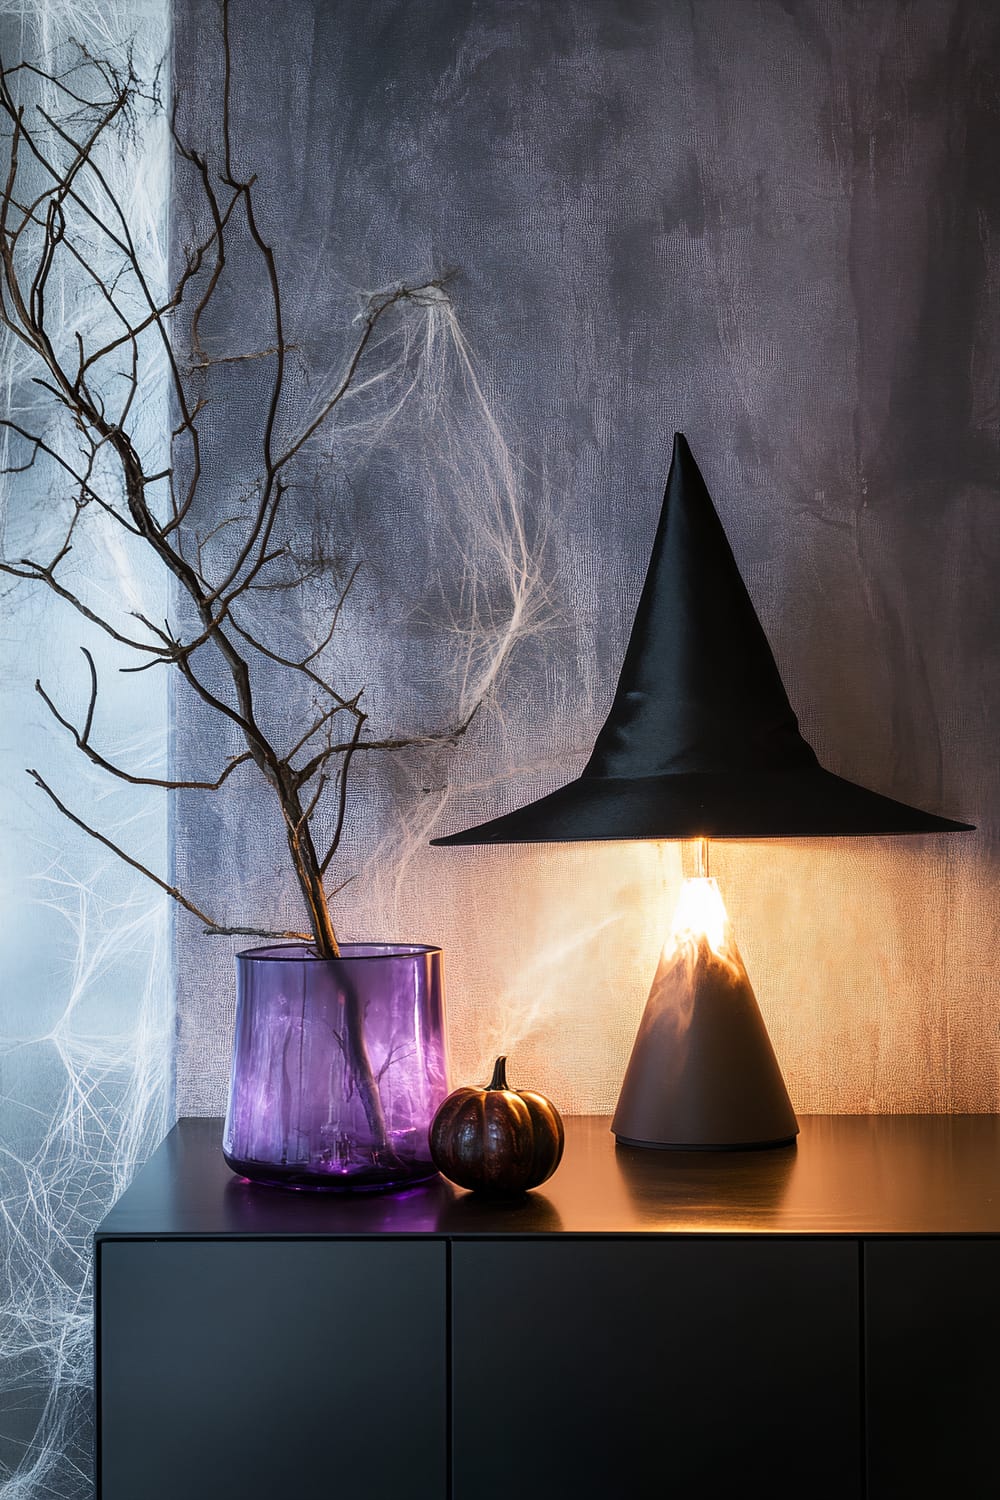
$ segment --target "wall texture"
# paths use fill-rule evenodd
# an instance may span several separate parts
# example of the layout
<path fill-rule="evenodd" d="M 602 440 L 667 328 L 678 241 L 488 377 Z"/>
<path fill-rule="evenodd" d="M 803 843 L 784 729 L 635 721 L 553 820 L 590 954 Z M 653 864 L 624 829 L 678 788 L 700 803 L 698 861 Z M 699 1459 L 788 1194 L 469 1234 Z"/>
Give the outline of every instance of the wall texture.
<path fill-rule="evenodd" d="M 368 0 L 286 0 L 278 26 L 247 0 L 233 0 L 234 110 L 240 164 L 260 174 L 264 227 L 277 245 L 303 401 L 345 354 L 361 291 L 453 267 L 450 294 L 477 361 L 484 397 L 510 444 L 544 605 L 514 646 L 495 699 L 452 754 L 363 762 L 338 879 L 344 935 L 433 939 L 447 946 L 455 1080 L 481 1074 L 491 1050 L 510 1049 L 514 1080 L 545 1090 L 570 1112 L 611 1109 L 681 870 L 677 850 L 626 845 L 431 851 L 425 837 L 499 812 L 575 774 L 607 709 L 648 555 L 675 427 L 685 431 L 709 484 L 806 733 L 828 768 L 905 800 L 978 823 L 978 833 L 950 838 L 716 846 L 713 858 L 796 1108 L 806 1112 L 1000 1109 L 997 943 L 998 394 L 1000 15 L 975 0 L 703 0 L 697 5 L 650 0 Z M 317 455 L 311 488 L 297 496 L 303 532 L 337 543 L 362 568 L 341 648 L 379 729 L 446 722 L 455 696 L 448 655 L 468 576 L 506 608 L 489 522 L 497 501 L 475 443 L 496 457 L 494 432 L 455 376 L 381 435 Z M 199 891 L 231 889 L 250 915 L 299 921 L 265 808 L 235 775 L 220 803 L 180 802 L 176 825 L 177 874 Z M 180 1112 L 223 1108 L 232 1007 L 231 954 L 185 922 L 178 927 Z M 209 0 L 178 0 L 175 62 L 187 135 L 210 140 L 219 120 L 217 10 Z M 246 466 L 245 387 L 218 384 L 206 420 L 219 444 L 219 493 L 237 488 Z M 178 764 L 192 768 L 214 732 L 181 703 Z M 215 325 L 218 341 L 270 337 L 236 296 Z M 174 225 L 179 247 L 193 206 L 179 179 Z"/>

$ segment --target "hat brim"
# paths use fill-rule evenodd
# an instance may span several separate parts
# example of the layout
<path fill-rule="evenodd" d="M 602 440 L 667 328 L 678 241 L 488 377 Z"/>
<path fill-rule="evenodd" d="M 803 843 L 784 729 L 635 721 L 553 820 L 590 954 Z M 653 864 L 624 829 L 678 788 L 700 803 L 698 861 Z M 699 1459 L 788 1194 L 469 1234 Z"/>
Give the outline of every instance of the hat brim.
<path fill-rule="evenodd" d="M 681 774 L 639 778 L 581 777 L 526 806 L 472 828 L 431 840 L 437 846 L 636 839 L 665 840 L 699 837 L 751 838 L 913 834 L 970 831 L 975 826 L 938 816 L 881 795 L 816 766 L 779 772 Z"/>

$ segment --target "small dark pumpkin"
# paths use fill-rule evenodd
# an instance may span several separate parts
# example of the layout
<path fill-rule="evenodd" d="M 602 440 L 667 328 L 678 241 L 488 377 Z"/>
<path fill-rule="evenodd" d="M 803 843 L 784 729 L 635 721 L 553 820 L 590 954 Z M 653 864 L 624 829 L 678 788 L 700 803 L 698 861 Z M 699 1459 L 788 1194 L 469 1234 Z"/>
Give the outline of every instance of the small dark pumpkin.
<path fill-rule="evenodd" d="M 499 1194 L 515 1194 L 539 1185 L 550 1177 L 561 1160 L 565 1134 L 559 1112 L 547 1098 L 534 1092 L 510 1090 L 506 1077 L 506 1057 L 497 1058 L 493 1076 L 487 1088 L 463 1087 L 450 1094 L 436 1113 L 430 1132 L 430 1152 L 437 1169 L 457 1185 L 476 1191 Z"/>

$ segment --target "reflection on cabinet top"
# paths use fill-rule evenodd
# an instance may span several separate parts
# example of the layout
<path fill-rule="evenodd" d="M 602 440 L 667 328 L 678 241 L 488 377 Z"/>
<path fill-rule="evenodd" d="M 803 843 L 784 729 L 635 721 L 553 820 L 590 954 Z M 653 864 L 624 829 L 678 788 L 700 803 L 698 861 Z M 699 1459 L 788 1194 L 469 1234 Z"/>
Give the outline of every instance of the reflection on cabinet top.
<path fill-rule="evenodd" d="M 668 1152 L 617 1147 L 606 1117 L 567 1117 L 565 1155 L 559 1170 L 543 1187 L 515 1200 L 490 1200 L 467 1194 L 439 1178 L 400 1194 L 367 1194 L 344 1198 L 254 1186 L 230 1173 L 221 1156 L 221 1121 L 195 1118 L 180 1120 L 97 1230 L 97 1238 L 402 1236 L 611 1235 L 1000 1235 L 1000 1115 L 802 1116 L 797 1145 L 758 1152 Z"/>

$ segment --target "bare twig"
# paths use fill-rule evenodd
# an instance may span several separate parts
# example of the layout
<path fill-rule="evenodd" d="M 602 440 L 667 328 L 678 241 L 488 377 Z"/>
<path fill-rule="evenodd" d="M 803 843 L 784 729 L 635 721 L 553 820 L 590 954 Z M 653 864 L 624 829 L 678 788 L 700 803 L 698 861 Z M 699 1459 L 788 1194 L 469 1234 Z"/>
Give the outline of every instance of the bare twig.
<path fill-rule="evenodd" d="M 218 925 L 176 887 L 171 885 L 146 866 L 127 853 L 122 847 L 87 823 L 65 805 L 35 769 L 28 769 L 27 773 L 38 787 L 47 795 L 63 816 L 93 839 L 107 848 L 121 860 L 156 885 L 175 901 L 210 928 L 219 930 Z"/>
<path fill-rule="evenodd" d="M 297 941 L 312 945 L 314 941 L 313 934 L 287 930 L 269 930 L 252 927 L 240 926 L 205 926 L 202 930 L 206 935 L 217 936 L 253 936 L 278 940 Z"/>
<path fill-rule="evenodd" d="M 269 636 L 266 596 L 318 576 L 330 563 L 323 546 L 302 558 L 286 537 L 285 504 L 308 443 L 335 419 L 344 399 L 368 386 L 364 367 L 380 344 L 375 332 L 407 305 L 432 308 L 442 301 L 445 278 L 391 288 L 369 299 L 339 376 L 307 417 L 295 411 L 288 373 L 294 342 L 288 337 L 278 257 L 265 232 L 256 176 L 238 170 L 231 107 L 233 75 L 227 0 L 222 0 L 222 103 L 219 141 L 205 151 L 183 140 L 175 99 L 170 124 L 177 160 L 196 186 L 203 212 L 170 290 L 156 289 L 106 165 L 105 146 L 133 125 L 137 106 L 156 97 L 139 82 L 130 58 L 117 67 L 79 49 L 75 67 L 60 77 L 30 63 L 0 70 L 0 113 L 8 127 L 10 155 L 0 194 L 0 322 L 31 356 L 35 385 L 56 404 L 73 446 L 7 416 L 0 421 L 10 436 L 8 475 L 50 467 L 61 487 L 55 526 L 26 556 L 0 559 L 0 573 L 43 585 L 107 637 L 136 655 L 122 673 L 173 666 L 202 703 L 238 736 L 239 748 L 215 779 L 140 776 L 93 744 L 99 697 L 97 666 L 88 648 L 89 694 L 81 722 L 63 712 L 39 681 L 34 686 L 49 712 L 89 763 L 121 782 L 173 791 L 217 792 L 239 766 L 260 778 L 277 808 L 310 931 L 292 933 L 220 922 L 68 807 L 36 770 L 28 774 L 66 818 L 168 894 L 212 933 L 307 941 L 322 958 L 340 954 L 324 878 L 344 832 L 355 755 L 456 741 L 472 719 L 436 735 L 370 738 L 360 693 L 342 689 L 324 663 L 360 565 L 354 562 L 321 637 L 291 650 Z M 98 511 L 113 519 L 135 546 L 157 561 L 180 603 L 169 621 L 133 612 L 148 638 L 139 639 L 99 606 L 67 561 Z M 253 362 L 267 375 L 257 408 L 252 481 L 221 521 L 204 499 L 202 415 L 215 396 L 210 373 Z M 171 463 L 149 463 L 138 435 L 146 350 L 161 352 L 176 413 Z M 250 266 L 258 275 L 244 289 L 257 325 L 267 325 L 257 348 L 217 349 L 207 331 L 218 292 Z M 107 314 L 107 332 L 59 335 L 49 307 L 64 272 Z M 366 1055 L 360 1010 L 348 1006 L 342 1042 L 373 1130 L 384 1133 L 376 1079 Z M 32 80 L 53 85 L 61 106 L 28 107 L 14 95 Z M 311 699 L 303 722 L 289 728 L 282 710 L 294 683 Z"/>
<path fill-rule="evenodd" d="M 89 664 L 91 675 L 91 692 L 84 728 L 79 730 L 61 714 L 39 680 L 35 680 L 35 689 L 56 721 L 71 733 L 78 749 L 94 764 L 119 779 L 133 785 L 153 786 L 171 790 L 218 790 L 236 768 L 251 759 L 248 751 L 232 758 L 215 781 L 156 778 L 134 774 L 115 764 L 95 750 L 89 740 L 97 698 L 98 686 L 96 668 L 91 653 L 85 648 L 81 648 Z"/>

